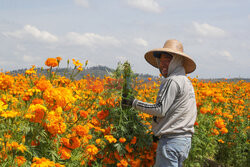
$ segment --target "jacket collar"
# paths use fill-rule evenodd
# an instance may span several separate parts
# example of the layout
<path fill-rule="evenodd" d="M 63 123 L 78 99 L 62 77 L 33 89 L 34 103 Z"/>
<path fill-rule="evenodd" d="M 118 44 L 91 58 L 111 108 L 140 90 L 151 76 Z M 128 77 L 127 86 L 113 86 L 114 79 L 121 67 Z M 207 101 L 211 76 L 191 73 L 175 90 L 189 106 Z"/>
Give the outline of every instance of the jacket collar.
<path fill-rule="evenodd" d="M 174 71 L 167 76 L 167 77 L 179 75 L 185 75 L 185 68 L 182 66 L 178 66 L 178 67 L 174 69 Z"/>

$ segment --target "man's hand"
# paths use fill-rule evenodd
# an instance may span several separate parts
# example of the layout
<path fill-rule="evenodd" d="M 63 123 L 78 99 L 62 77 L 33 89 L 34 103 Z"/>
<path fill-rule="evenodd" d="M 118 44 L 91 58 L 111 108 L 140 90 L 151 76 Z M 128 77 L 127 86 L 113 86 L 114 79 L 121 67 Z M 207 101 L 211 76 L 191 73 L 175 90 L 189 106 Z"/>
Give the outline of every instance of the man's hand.
<path fill-rule="evenodd" d="M 135 98 L 132 97 L 128 98 L 122 98 L 122 103 L 121 101 L 122 107 L 126 107 L 124 108 L 128 107 L 132 107 L 132 106 L 134 99 Z"/>

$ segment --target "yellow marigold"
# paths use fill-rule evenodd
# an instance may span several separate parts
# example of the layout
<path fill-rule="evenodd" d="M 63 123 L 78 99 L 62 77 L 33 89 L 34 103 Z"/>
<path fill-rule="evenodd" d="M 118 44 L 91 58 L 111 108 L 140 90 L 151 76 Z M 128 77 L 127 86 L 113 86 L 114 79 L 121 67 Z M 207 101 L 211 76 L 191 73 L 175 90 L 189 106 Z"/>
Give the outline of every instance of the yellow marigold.
<path fill-rule="evenodd" d="M 36 74 L 36 70 L 34 70 L 35 66 L 33 65 L 31 69 L 30 67 L 30 69 L 25 71 L 25 74 L 29 75 L 34 74 Z"/>
<path fill-rule="evenodd" d="M 94 145 L 88 145 L 86 148 L 87 153 L 90 155 L 96 155 L 98 152 L 98 148 Z"/>
<path fill-rule="evenodd" d="M 54 167 L 55 165 L 56 164 L 52 161 L 50 161 L 50 160 L 43 157 L 42 158 L 34 157 L 33 160 L 33 164 L 32 162 L 31 167 Z"/>
<path fill-rule="evenodd" d="M 22 144 L 21 144 L 16 148 L 23 153 L 24 153 L 25 150 L 26 152 L 27 148 Z"/>
<path fill-rule="evenodd" d="M 19 112 L 10 110 L 11 111 L 6 111 L 2 112 L 0 116 L 6 118 L 13 118 L 21 114 Z"/>
<path fill-rule="evenodd" d="M 0 102 L 0 112 L 1 112 L 7 109 L 8 105 L 6 105 L 1 99 Z"/>
<path fill-rule="evenodd" d="M 84 65 L 78 61 L 80 60 L 75 61 L 75 59 L 72 59 L 74 65 L 77 67 L 79 66 L 80 67 Z"/>
<path fill-rule="evenodd" d="M 49 67 L 54 67 L 58 66 L 58 62 L 56 58 L 49 58 L 45 61 L 45 65 Z"/>
<path fill-rule="evenodd" d="M 112 135 L 106 135 L 104 136 L 106 140 L 110 143 L 116 143 L 117 142 L 117 138 L 116 140 Z"/>

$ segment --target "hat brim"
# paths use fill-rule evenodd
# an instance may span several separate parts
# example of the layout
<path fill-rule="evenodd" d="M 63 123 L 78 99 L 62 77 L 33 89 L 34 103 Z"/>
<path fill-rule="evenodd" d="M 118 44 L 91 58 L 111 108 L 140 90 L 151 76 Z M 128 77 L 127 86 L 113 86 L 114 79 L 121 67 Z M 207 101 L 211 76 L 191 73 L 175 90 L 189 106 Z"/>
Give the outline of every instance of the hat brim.
<path fill-rule="evenodd" d="M 155 58 L 153 53 L 156 52 L 166 52 L 172 54 L 179 55 L 177 56 L 182 56 L 184 59 L 183 65 L 185 69 L 186 74 L 191 73 L 196 70 L 196 65 L 194 61 L 187 55 L 181 52 L 177 52 L 167 48 L 159 48 L 151 50 L 144 55 L 145 58 L 147 62 L 156 68 L 158 68 L 157 61 L 156 63 L 156 58 Z"/>

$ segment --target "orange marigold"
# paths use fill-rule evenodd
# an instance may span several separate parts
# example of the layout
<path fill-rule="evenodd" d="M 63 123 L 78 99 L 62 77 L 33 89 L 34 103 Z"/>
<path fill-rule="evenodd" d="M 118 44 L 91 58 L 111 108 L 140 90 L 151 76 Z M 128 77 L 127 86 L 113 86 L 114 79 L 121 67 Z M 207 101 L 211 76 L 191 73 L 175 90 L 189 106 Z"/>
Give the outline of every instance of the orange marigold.
<path fill-rule="evenodd" d="M 90 155 L 96 155 L 98 152 L 98 148 L 94 145 L 88 145 L 86 148 L 87 153 Z"/>
<path fill-rule="evenodd" d="M 123 158 L 120 162 L 120 163 L 117 164 L 117 167 L 127 167 L 128 166 L 128 162 L 124 159 Z"/>
<path fill-rule="evenodd" d="M 126 138 L 123 138 L 123 137 L 119 139 L 119 142 L 123 143 L 126 142 Z"/>
<path fill-rule="evenodd" d="M 99 111 L 97 114 L 97 117 L 101 120 L 105 119 L 109 114 L 109 111 L 107 110 L 101 110 L 103 111 Z"/>
<path fill-rule="evenodd" d="M 72 131 L 76 131 L 77 134 L 82 137 L 86 135 L 88 135 L 89 131 L 89 126 L 87 125 L 81 126 L 83 125 L 79 125 L 75 127 L 72 129 Z"/>
<path fill-rule="evenodd" d="M 215 126 L 221 129 L 222 128 L 226 126 L 223 119 L 219 118 L 215 120 Z"/>
<path fill-rule="evenodd" d="M 75 149 L 79 147 L 80 147 L 81 143 L 78 137 L 73 137 L 69 139 L 67 138 L 62 137 L 64 138 L 61 138 L 61 142 L 64 143 L 62 144 L 68 148 Z"/>
<path fill-rule="evenodd" d="M 26 161 L 25 157 L 21 156 L 17 156 L 15 159 L 15 163 L 16 162 L 18 166 L 22 166 Z"/>
<path fill-rule="evenodd" d="M 212 129 L 212 135 L 219 135 L 219 131 L 216 129 Z"/>
<path fill-rule="evenodd" d="M 66 160 L 71 158 L 71 150 L 65 147 L 60 147 L 59 150 L 59 154 L 61 155 L 61 159 Z"/>
<path fill-rule="evenodd" d="M 52 87 L 52 84 L 50 83 L 51 82 L 45 79 L 43 79 L 39 80 L 37 83 L 36 81 L 36 86 L 39 90 L 44 91 L 47 89 Z"/>
<path fill-rule="evenodd" d="M 228 133 L 228 129 L 224 127 L 220 129 L 221 133 L 221 134 L 225 134 Z"/>
<path fill-rule="evenodd" d="M 58 66 L 58 62 L 56 58 L 49 58 L 45 61 L 45 65 L 49 67 L 54 67 Z"/>
<path fill-rule="evenodd" d="M 137 140 L 138 139 L 134 136 L 130 143 L 133 144 L 135 144 Z"/>

